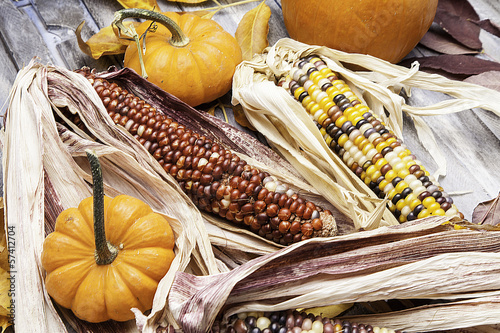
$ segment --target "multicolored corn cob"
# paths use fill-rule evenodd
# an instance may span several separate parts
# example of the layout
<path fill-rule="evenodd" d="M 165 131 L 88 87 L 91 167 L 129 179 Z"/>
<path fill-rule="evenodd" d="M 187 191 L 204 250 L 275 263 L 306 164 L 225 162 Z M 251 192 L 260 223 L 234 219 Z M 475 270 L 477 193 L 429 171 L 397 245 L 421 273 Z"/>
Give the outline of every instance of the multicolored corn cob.
<path fill-rule="evenodd" d="M 360 324 L 336 318 L 330 318 L 319 316 L 309 313 L 289 310 L 291 311 L 285 311 L 266 313 L 242 313 L 231 317 L 229 323 L 226 327 L 221 327 L 220 323 L 216 322 L 211 329 L 211 333 L 219 333 L 223 332 L 228 333 L 372 333 L 398 333 L 401 331 L 396 331 L 391 329 L 376 327 L 370 325 Z"/>
<path fill-rule="evenodd" d="M 326 143 L 367 186 L 379 197 L 389 199 L 388 206 L 399 221 L 403 222 L 434 215 L 463 216 L 454 204 L 452 199 L 397 136 L 386 127 L 383 121 L 356 97 L 347 84 L 318 57 L 313 55 L 296 61 L 289 75 L 280 79 L 278 85 L 284 87 L 307 110 L 323 136 Z"/>
<path fill-rule="evenodd" d="M 140 142 L 154 157 L 167 173 L 176 179 L 182 189 L 200 210 L 215 214 L 239 226 L 246 228 L 259 235 L 282 245 L 288 245 L 311 237 L 334 236 L 337 230 L 334 218 L 330 212 L 301 197 L 286 184 L 279 181 L 267 172 L 263 172 L 243 160 L 226 148 L 176 122 L 158 111 L 146 102 L 116 84 L 95 76 L 90 70 L 84 69 L 76 71 L 85 76 L 91 83 L 100 97 L 114 123 L 122 126 Z"/>

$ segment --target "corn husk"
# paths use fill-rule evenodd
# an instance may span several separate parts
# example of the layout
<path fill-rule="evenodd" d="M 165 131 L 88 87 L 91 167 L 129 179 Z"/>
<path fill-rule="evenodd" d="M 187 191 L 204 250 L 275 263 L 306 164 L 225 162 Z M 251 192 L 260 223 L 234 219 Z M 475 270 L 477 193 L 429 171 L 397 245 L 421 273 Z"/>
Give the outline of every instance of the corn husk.
<path fill-rule="evenodd" d="M 154 328 L 169 317 L 165 302 L 176 271 L 186 271 L 210 274 L 219 272 L 206 232 L 203 218 L 197 209 L 185 197 L 173 181 L 156 172 L 147 153 L 141 151 L 133 138 L 124 135 L 124 130 L 111 125 L 110 119 L 102 118 L 102 103 L 89 83 L 83 76 L 60 68 L 45 66 L 32 61 L 27 67 L 20 71 L 12 89 L 5 127 L 2 133 L 4 180 L 4 189 L 6 205 L 5 217 L 8 226 L 16 229 L 15 257 L 23 259 L 18 261 L 16 287 L 19 297 L 15 297 L 16 307 L 15 325 L 27 331 L 67 332 L 63 322 L 56 309 L 60 311 L 67 322 L 80 331 L 95 332 L 137 332 L 136 322 L 90 324 L 80 321 L 68 310 L 61 309 L 50 300 L 43 283 L 44 271 L 40 263 L 40 255 L 45 235 L 54 229 L 55 217 L 64 209 L 77 206 L 80 201 L 92 194 L 90 184 L 92 179 L 85 156 L 85 149 L 94 149 L 101 160 L 105 185 L 105 193 L 113 197 L 120 193 L 134 196 L 146 202 L 156 211 L 164 215 L 170 223 L 176 237 L 175 250 L 176 256 L 169 272 L 159 283 L 150 315 L 137 313 L 137 317 L 146 322 L 145 326 Z M 67 107 L 71 110 L 86 115 L 85 121 L 98 125 L 94 129 L 100 142 L 95 141 L 76 134 L 55 121 L 53 108 Z"/>
<path fill-rule="evenodd" d="M 363 323 L 414 332 L 423 330 L 429 331 L 500 323 L 498 299 L 500 295 L 500 282 L 498 273 L 500 268 L 500 233 L 496 231 L 487 231 L 456 225 L 445 217 L 433 217 L 413 222 L 332 238 L 325 242 L 312 239 L 288 247 L 274 253 L 256 258 L 228 272 L 210 276 L 199 277 L 184 273 L 177 273 L 169 298 L 170 307 L 185 332 L 203 332 L 210 327 L 221 310 L 224 322 L 233 313 L 276 311 L 299 308 L 308 308 L 356 302 L 371 302 L 389 299 L 413 299 L 446 300 L 450 303 L 377 316 L 361 317 Z M 462 308 L 472 309 L 475 304 L 482 305 L 483 312 L 463 312 Z M 486 300 L 494 300 L 490 309 L 486 310 Z M 432 311 L 438 314 L 442 311 L 443 316 L 432 315 Z"/>
<path fill-rule="evenodd" d="M 209 275 L 228 270 L 257 256 L 274 252 L 280 248 L 256 235 L 234 227 L 219 219 L 200 213 L 174 180 L 140 144 L 124 128 L 114 125 L 95 90 L 83 76 L 59 67 L 41 65 L 34 60 L 28 66 L 20 71 L 11 92 L 6 124 L 0 135 L 3 148 L 4 190 L 7 207 L 5 213 L 7 224 L 19 230 L 19 244 L 16 255 L 25 258 L 17 287 L 23 295 L 30 295 L 19 300 L 19 307 L 26 310 L 36 306 L 37 311 L 21 310 L 16 319 L 16 326 L 58 332 L 66 332 L 60 315 L 78 331 L 99 332 L 132 332 L 136 331 L 153 332 L 160 326 L 177 325 L 167 303 L 168 293 L 176 271 L 180 271 L 200 275 Z M 84 198 L 91 195 L 91 175 L 84 151 L 89 148 L 96 151 L 102 164 L 106 195 L 113 196 L 122 193 L 137 197 L 168 218 L 176 236 L 176 258 L 169 272 L 160 283 L 150 314 L 136 312 L 136 322 L 91 324 L 80 321 L 71 312 L 52 303 L 44 288 L 44 271 L 39 262 L 44 236 L 53 230 L 56 217 L 64 209 L 76 206 Z M 264 170 L 268 170 L 279 179 L 287 182 L 304 197 L 333 212 L 342 234 L 354 231 L 352 220 L 340 212 L 302 177 L 287 161 L 252 137 L 208 115 L 189 107 L 128 69 L 98 74 L 107 79 L 111 79 L 179 122 L 230 148 L 248 162 Z M 78 115 L 87 129 L 81 129 L 65 117 L 64 109 Z M 213 246 L 217 246 L 218 259 L 214 255 Z"/>
<path fill-rule="evenodd" d="M 370 229 L 398 223 L 373 192 L 345 166 L 342 160 L 327 147 L 320 133 L 302 106 L 293 99 L 287 91 L 276 85 L 277 79 L 289 72 L 295 60 L 311 54 L 319 55 L 333 71 L 338 72 L 359 98 L 367 104 L 386 124 L 398 137 L 402 139 L 403 112 L 409 114 L 413 119 L 421 141 L 440 167 L 435 171 L 435 176 L 445 175 L 446 161 L 441 153 L 430 129 L 420 117 L 425 116 L 457 112 L 474 108 L 482 108 L 500 115 L 500 92 L 467 83 L 452 81 L 438 75 L 429 74 L 418 71 L 418 63 L 413 64 L 411 69 L 398 66 L 368 55 L 350 54 L 324 47 L 306 45 L 287 38 L 280 40 L 262 54 L 256 56 L 250 61 L 244 61 L 237 68 L 233 81 L 233 104 L 241 104 L 247 118 L 252 126 L 266 137 L 269 143 L 303 174 L 308 182 L 346 214 L 352 214 L 357 229 Z M 407 105 L 399 93 L 404 88 L 408 95 L 414 87 L 444 93 L 454 97 L 433 105 L 418 107 Z M 385 115 L 384 109 L 388 111 L 390 116 Z M 373 214 L 376 209 L 380 214 Z"/>

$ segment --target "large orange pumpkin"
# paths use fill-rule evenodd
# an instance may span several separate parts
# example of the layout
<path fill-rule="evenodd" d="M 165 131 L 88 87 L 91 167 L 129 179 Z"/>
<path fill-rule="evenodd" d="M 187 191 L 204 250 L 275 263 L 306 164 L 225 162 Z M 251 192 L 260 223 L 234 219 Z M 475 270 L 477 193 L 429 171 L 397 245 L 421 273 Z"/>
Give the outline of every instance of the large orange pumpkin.
<path fill-rule="evenodd" d="M 169 269 L 174 256 L 174 236 L 168 221 L 161 215 L 153 212 L 150 206 L 138 199 L 125 195 L 119 195 L 112 199 L 102 195 L 102 179 L 94 178 L 95 163 L 93 167 L 94 189 L 94 196 L 82 200 L 77 208 L 67 208 L 57 218 L 54 232 L 48 235 L 44 242 L 41 262 L 47 273 L 45 281 L 47 292 L 61 306 L 71 309 L 81 319 L 91 322 L 100 322 L 108 320 L 125 321 L 135 318 L 131 308 L 137 308 L 144 312 L 152 307 L 153 299 L 159 282 Z"/>
<path fill-rule="evenodd" d="M 436 12 L 438 0 L 306 0 L 282 0 L 282 8 L 285 25 L 290 37 L 304 43 L 323 46 L 351 53 L 369 54 L 396 64 L 403 58 L 414 48 L 429 28 L 433 21 Z"/>
<path fill-rule="evenodd" d="M 241 49 L 235 38 L 227 32 L 217 23 L 210 19 L 205 19 L 193 14 L 186 14 L 180 15 L 174 12 L 161 13 L 170 19 L 166 25 L 160 18 L 156 27 L 150 30 L 152 21 L 146 21 L 137 28 L 137 32 L 140 36 L 148 29 L 144 45 L 146 50 L 142 57 L 147 75 L 147 79 L 188 104 L 193 106 L 212 101 L 222 96 L 230 90 L 235 69 L 242 59 Z M 123 64 L 141 74 L 141 65 L 136 43 L 130 43 L 126 50 Z M 180 31 L 180 36 L 173 35 L 171 31 L 177 34 L 177 30 L 172 30 L 172 21 Z M 148 14 L 135 16 L 145 18 Z"/>

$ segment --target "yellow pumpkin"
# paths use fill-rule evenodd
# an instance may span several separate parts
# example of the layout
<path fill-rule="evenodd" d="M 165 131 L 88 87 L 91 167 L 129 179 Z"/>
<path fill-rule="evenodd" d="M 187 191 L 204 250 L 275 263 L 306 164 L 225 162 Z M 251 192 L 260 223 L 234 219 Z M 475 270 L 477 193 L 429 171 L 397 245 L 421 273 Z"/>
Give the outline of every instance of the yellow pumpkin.
<path fill-rule="evenodd" d="M 232 78 L 236 67 L 242 60 L 241 49 L 235 38 L 223 29 L 219 24 L 212 20 L 202 18 L 193 14 L 186 14 L 180 15 L 172 11 L 163 13 L 169 20 L 163 20 L 154 15 L 155 21 L 159 23 L 154 29 L 149 29 L 145 38 L 145 43 L 140 45 L 145 45 L 145 52 L 142 56 L 147 79 L 191 106 L 195 106 L 215 100 L 228 92 L 232 85 Z M 124 65 L 141 74 L 142 70 L 136 43 L 130 43 L 125 52 Z M 137 28 L 137 34 L 142 35 L 151 25 L 153 21 L 146 21 Z M 138 14 L 134 17 L 148 18 L 147 15 Z"/>
<path fill-rule="evenodd" d="M 404 58 L 418 43 L 427 31 L 432 23 L 436 12 L 438 0 L 310 0 L 306 1 L 296 0 L 282 0 L 282 9 L 284 22 L 290 37 L 304 43 L 323 46 L 351 53 L 368 54 L 395 63 Z"/>
<path fill-rule="evenodd" d="M 63 211 L 56 220 L 55 231 L 48 235 L 44 242 L 41 262 L 47 273 L 45 281 L 47 292 L 61 306 L 71 309 L 78 318 L 91 322 L 100 322 L 109 320 L 124 321 L 135 318 L 130 309 L 134 307 L 144 312 L 152 307 L 153 298 L 159 282 L 166 274 L 174 257 L 174 236 L 168 221 L 161 215 L 156 213 L 145 203 L 138 199 L 125 195 L 119 195 L 112 199 L 96 192 L 99 187 L 94 184 L 94 196 L 82 200 L 77 208 L 70 208 Z"/>

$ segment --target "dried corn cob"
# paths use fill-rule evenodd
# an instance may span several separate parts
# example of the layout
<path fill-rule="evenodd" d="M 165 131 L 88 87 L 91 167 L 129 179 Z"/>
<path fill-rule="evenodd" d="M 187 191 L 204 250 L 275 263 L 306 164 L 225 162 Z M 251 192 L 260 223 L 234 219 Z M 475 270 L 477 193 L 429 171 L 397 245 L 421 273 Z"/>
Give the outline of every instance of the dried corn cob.
<path fill-rule="evenodd" d="M 327 318 L 309 313 L 289 310 L 291 311 L 286 311 L 267 313 L 258 313 L 254 312 L 237 314 L 231 317 L 228 324 L 225 328 L 217 321 L 213 326 L 210 333 L 219 333 L 223 332 L 230 333 L 314 333 L 367 333 L 371 332 L 376 333 L 392 333 L 401 332 L 390 329 L 375 327 L 369 325 L 354 323 L 336 318 Z"/>
<path fill-rule="evenodd" d="M 112 120 L 126 129 L 150 152 L 163 168 L 167 172 L 174 177 L 182 189 L 200 210 L 215 214 L 279 244 L 288 245 L 311 237 L 334 236 L 337 230 L 334 218 L 329 210 L 325 210 L 295 193 L 287 184 L 280 182 L 273 176 L 250 165 L 229 150 L 189 129 L 160 113 L 150 105 L 116 84 L 95 76 L 89 69 L 76 71 L 85 76 L 91 83 L 102 100 Z"/>
<path fill-rule="evenodd" d="M 300 102 L 310 115 L 323 136 L 326 143 L 373 192 L 381 198 L 388 197 L 388 207 L 400 222 L 408 221 L 433 215 L 463 216 L 454 204 L 452 199 L 403 143 L 373 112 L 356 97 L 347 84 L 318 57 L 313 55 L 296 61 L 288 76 L 281 78 L 277 84 L 286 89 Z"/>

